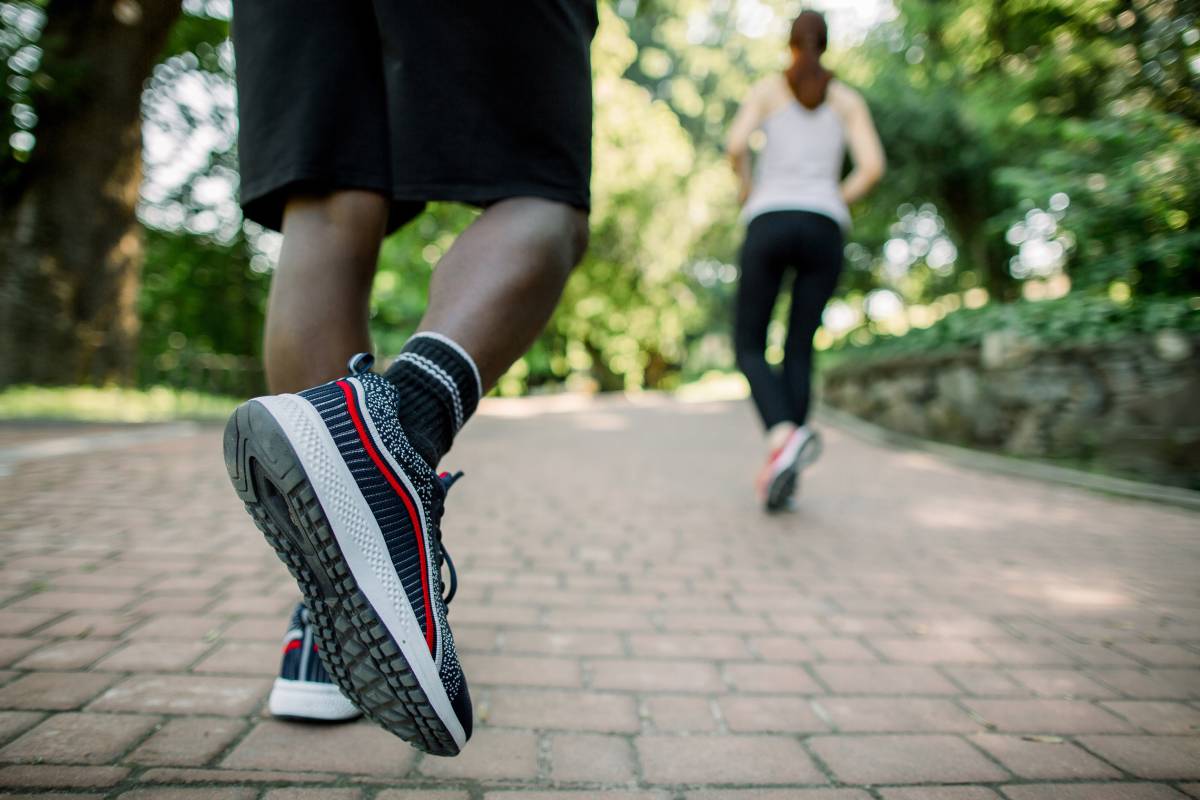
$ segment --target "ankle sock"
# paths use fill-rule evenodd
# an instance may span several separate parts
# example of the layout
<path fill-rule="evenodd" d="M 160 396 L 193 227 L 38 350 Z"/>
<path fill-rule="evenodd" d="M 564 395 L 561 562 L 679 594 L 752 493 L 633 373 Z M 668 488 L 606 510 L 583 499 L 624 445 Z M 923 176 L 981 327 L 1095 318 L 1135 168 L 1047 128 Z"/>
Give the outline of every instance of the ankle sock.
<path fill-rule="evenodd" d="M 420 332 L 407 341 L 400 354 L 385 373 L 385 377 L 399 390 L 401 397 L 399 420 L 414 448 L 431 467 L 435 467 L 440 459 L 449 449 L 457 432 L 476 409 L 482 392 L 481 380 L 475 363 L 462 347 L 447 337 L 433 332 Z"/>

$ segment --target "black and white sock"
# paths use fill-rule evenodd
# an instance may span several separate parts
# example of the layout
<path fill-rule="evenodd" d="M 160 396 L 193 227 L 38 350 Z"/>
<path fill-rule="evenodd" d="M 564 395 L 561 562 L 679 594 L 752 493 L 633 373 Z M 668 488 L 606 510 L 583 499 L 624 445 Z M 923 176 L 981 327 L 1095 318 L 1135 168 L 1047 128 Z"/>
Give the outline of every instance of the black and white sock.
<path fill-rule="evenodd" d="M 415 449 L 431 467 L 435 467 L 440 459 L 449 449 L 456 433 L 475 411 L 482 393 L 481 379 L 475 363 L 463 348 L 448 337 L 432 332 L 420 332 L 407 341 L 400 354 L 387 370 L 385 376 L 401 393 L 400 422 Z"/>

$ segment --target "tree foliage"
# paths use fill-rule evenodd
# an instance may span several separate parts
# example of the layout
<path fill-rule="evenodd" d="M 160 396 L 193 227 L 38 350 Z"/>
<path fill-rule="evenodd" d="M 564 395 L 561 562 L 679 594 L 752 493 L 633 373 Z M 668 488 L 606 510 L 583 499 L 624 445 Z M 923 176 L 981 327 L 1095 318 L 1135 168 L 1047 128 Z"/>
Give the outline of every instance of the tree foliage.
<path fill-rule="evenodd" d="M 887 151 L 890 171 L 876 193 L 858 206 L 839 298 L 818 341 L 828 345 L 838 336 L 921 327 L 959 306 L 1015 299 L 1048 280 L 1072 287 L 1063 307 L 1112 292 L 1134 297 L 1199 293 L 1200 135 L 1200 21 L 1193 3 L 1176 0 L 896 0 L 896 11 L 858 39 L 835 38 L 827 60 L 838 76 L 867 96 Z M 601 0 L 602 23 L 593 49 L 596 103 L 591 247 L 546 332 L 500 384 L 509 394 L 567 381 L 609 389 L 670 385 L 684 376 L 732 364 L 727 332 L 740 235 L 733 183 L 721 151 L 727 124 L 752 81 L 784 65 L 786 32 L 796 4 L 780 0 Z M 257 357 L 267 283 L 280 238 L 243 221 L 236 205 L 236 122 L 226 2 L 187 0 L 143 94 L 146 175 L 138 215 L 149 231 L 141 296 L 143 378 L 172 379 L 170 364 L 224 364 L 214 356 L 235 356 L 242 370 Z M 394 353 L 421 318 L 432 267 L 477 212 L 460 206 L 436 204 L 384 243 L 372 306 L 372 330 L 381 354 Z M 0 3 L 0 58 L 5 106 L 0 187 L 13 185 L 36 148 L 42 94 L 44 5 L 31 1 Z M 69 70 L 56 85 L 70 86 Z"/>

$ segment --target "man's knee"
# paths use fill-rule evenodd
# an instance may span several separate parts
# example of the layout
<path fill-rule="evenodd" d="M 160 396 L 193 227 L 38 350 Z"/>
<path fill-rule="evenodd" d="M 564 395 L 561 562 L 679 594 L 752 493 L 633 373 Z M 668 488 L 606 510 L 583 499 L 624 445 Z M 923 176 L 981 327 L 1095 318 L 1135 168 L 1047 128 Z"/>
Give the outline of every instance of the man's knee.
<path fill-rule="evenodd" d="M 589 244 L 590 230 L 587 211 L 574 208 L 570 208 L 570 221 L 567 233 L 570 262 L 571 269 L 580 262 L 586 253 Z"/>
<path fill-rule="evenodd" d="M 389 211 L 389 200 L 378 193 L 360 190 L 340 190 L 322 194 L 292 196 L 286 205 L 284 216 L 284 235 L 301 227 L 304 233 L 326 236 L 332 235 L 351 242 L 361 241 L 373 249 L 384 235 Z"/>
<path fill-rule="evenodd" d="M 515 198 L 504 202 L 507 211 L 517 217 L 515 229 L 520 231 L 524 247 L 528 249 L 536 262 L 553 266 L 565 274 L 570 272 L 581 260 L 587 249 L 589 233 L 587 212 L 564 203 L 537 198 Z"/>

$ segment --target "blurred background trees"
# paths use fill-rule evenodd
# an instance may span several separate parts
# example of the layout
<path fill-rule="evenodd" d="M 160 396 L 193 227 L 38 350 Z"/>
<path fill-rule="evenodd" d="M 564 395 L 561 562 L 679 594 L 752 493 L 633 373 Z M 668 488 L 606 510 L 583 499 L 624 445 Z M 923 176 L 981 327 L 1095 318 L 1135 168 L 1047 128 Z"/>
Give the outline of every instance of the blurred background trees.
<path fill-rule="evenodd" d="M 822 349 L 927 327 L 956 310 L 1003 302 L 1062 298 L 1062 314 L 1094 313 L 1095 303 L 1138 304 L 1165 299 L 1195 314 L 1200 290 L 1199 20 L 1194 4 L 1172 0 L 813 0 L 828 12 L 834 41 L 827 61 L 840 77 L 867 95 L 888 153 L 890 171 L 879 191 L 857 209 L 846 274 L 817 339 Z M 244 394 L 259 389 L 258 332 L 279 236 L 242 220 L 236 205 L 236 124 L 227 0 L 84 2 L 0 2 L 0 59 L 6 108 L 0 186 L 0 383 L 137 381 Z M 739 239 L 733 183 L 721 151 L 727 123 L 751 82 L 784 64 L 786 30 L 799 4 L 773 0 L 605 0 L 594 53 L 596 120 L 592 246 L 546 333 L 498 387 L 506 394 L 562 384 L 605 389 L 668 386 L 733 364 L 726 331 Z M 439 204 L 384 244 L 372 311 L 378 350 L 393 353 L 419 320 L 432 266 L 474 214 L 469 209 Z"/>

